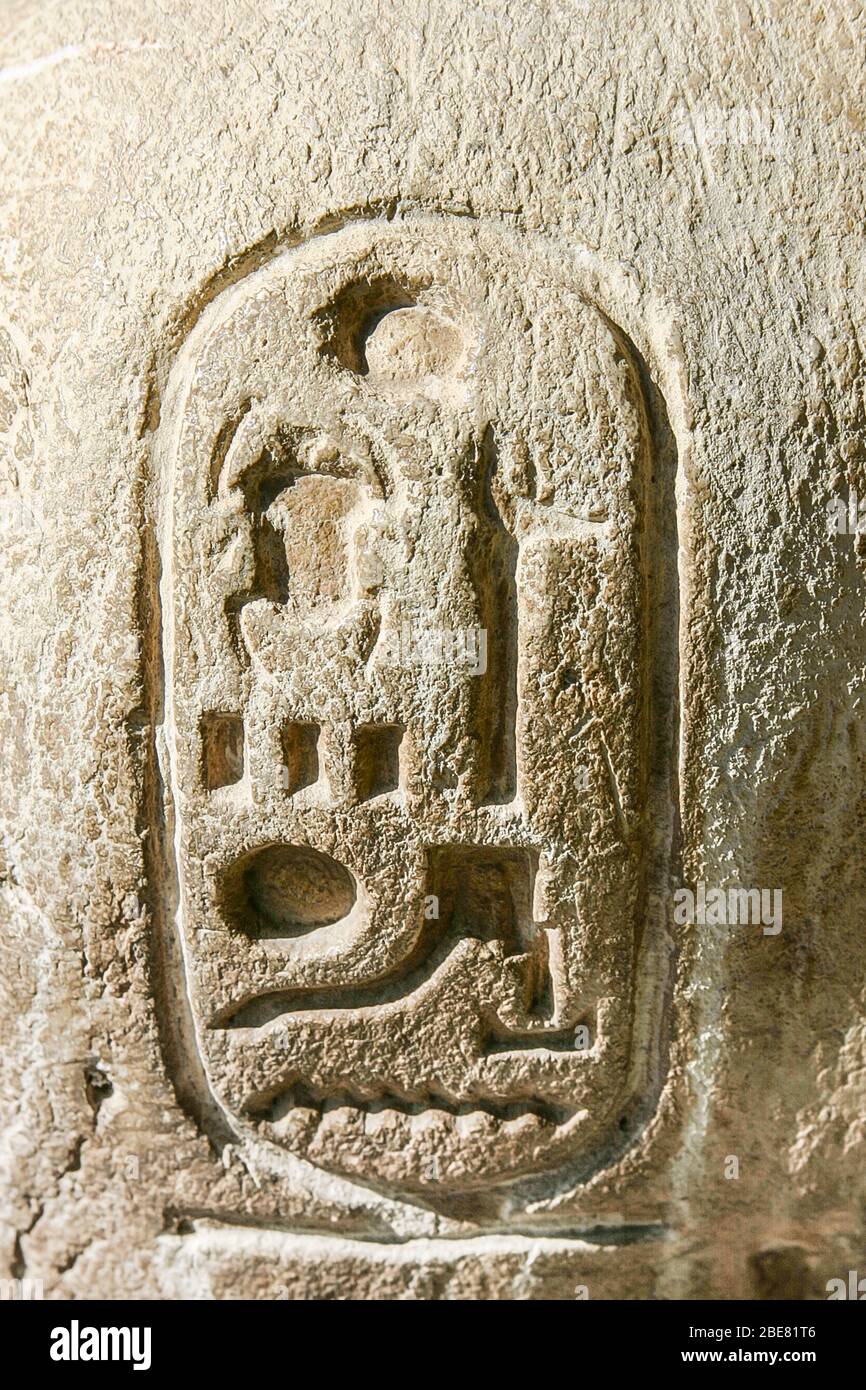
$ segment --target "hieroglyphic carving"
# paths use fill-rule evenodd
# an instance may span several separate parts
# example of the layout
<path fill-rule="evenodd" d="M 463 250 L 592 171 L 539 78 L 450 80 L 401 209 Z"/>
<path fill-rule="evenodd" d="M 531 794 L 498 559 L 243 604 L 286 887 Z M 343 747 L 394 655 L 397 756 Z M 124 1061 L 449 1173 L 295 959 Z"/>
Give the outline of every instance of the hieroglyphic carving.
<path fill-rule="evenodd" d="M 673 758 L 670 709 L 660 711 L 648 582 L 654 511 L 649 425 L 638 372 L 626 342 L 553 257 L 528 240 L 453 219 L 356 223 L 283 252 L 212 304 L 187 341 L 173 379 L 161 434 L 165 511 L 162 531 L 165 778 L 179 896 L 178 921 L 197 1046 L 211 1090 L 239 1135 L 256 1135 L 324 1168 L 411 1191 L 501 1182 L 571 1161 L 590 1169 L 625 1141 L 656 1079 L 659 1019 L 641 1027 L 642 1048 L 632 1046 L 639 950 L 658 859 L 650 823 L 659 761 Z"/>

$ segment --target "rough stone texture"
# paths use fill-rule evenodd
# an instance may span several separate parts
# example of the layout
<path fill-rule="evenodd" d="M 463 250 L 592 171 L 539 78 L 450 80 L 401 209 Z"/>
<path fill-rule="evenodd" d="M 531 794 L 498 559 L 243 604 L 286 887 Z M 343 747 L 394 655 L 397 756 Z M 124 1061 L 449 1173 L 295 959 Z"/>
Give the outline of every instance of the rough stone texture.
<path fill-rule="evenodd" d="M 2 510 L 2 1247 L 7 1276 L 42 1278 L 48 1297 L 812 1298 L 865 1261 L 866 951 L 862 781 L 865 579 L 861 538 L 828 530 L 828 506 L 866 491 L 863 443 L 863 112 L 855 103 L 864 25 L 859 5 L 491 3 L 212 3 L 4 0 L 0 68 L 0 506 Z M 677 924 L 673 893 L 696 883 L 782 890 L 783 929 Z"/>

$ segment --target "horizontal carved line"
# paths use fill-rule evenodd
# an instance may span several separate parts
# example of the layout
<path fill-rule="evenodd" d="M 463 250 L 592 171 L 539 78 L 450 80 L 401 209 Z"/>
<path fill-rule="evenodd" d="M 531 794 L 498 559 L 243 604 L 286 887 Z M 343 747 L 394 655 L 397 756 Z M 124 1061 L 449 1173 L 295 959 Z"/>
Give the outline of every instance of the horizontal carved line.
<path fill-rule="evenodd" d="M 271 1092 L 248 1102 L 246 1110 L 252 1116 L 274 1123 L 293 1110 L 300 1109 L 322 1113 L 346 1108 L 366 1115 L 390 1111 L 409 1117 L 437 1112 L 454 1118 L 475 1115 L 486 1115 L 500 1122 L 520 1119 L 529 1115 L 557 1125 L 569 1120 L 576 1111 L 532 1097 L 509 1101 L 490 1098 L 473 1098 L 463 1101 L 423 1092 L 398 1094 L 383 1087 L 377 1089 L 375 1095 L 363 1094 L 349 1086 L 318 1088 L 302 1082 L 296 1082 L 275 1094 Z"/>

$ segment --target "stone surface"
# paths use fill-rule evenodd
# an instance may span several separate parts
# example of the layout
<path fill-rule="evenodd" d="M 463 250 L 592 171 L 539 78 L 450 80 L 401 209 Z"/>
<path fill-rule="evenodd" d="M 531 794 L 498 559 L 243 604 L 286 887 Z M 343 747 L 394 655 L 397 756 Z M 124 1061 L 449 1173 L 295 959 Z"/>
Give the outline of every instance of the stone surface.
<path fill-rule="evenodd" d="M 854 98 L 863 17 L 839 3 L 772 10 L 568 2 L 206 5 L 7 1 L 0 53 L 0 512 L 2 555 L 2 1252 L 6 1277 L 40 1279 L 51 1298 L 825 1298 L 828 1279 L 864 1273 L 864 1106 L 863 601 L 863 115 Z M 702 907 L 735 888 L 766 894 L 748 923 Z"/>

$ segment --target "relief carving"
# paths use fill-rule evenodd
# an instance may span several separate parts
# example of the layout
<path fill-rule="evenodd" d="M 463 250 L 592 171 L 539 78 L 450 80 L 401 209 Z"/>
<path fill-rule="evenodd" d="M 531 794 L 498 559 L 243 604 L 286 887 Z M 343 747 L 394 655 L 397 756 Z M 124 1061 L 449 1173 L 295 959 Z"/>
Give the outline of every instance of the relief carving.
<path fill-rule="evenodd" d="M 495 1185 L 562 1168 L 586 1176 L 624 1152 L 653 1108 L 663 1076 L 666 989 L 646 986 L 646 960 L 663 928 L 654 906 L 669 880 L 676 828 L 676 593 L 662 592 L 657 553 L 671 539 L 640 365 L 628 340 L 582 288 L 570 262 L 536 240 L 453 217 L 357 222 L 283 251 L 218 297 L 190 332 L 173 371 L 160 429 L 162 718 L 158 759 L 166 821 L 164 881 L 177 887 L 163 930 L 177 933 L 174 988 L 192 1020 L 184 1041 L 235 1141 L 261 1143 L 321 1168 L 408 1195 Z"/>

